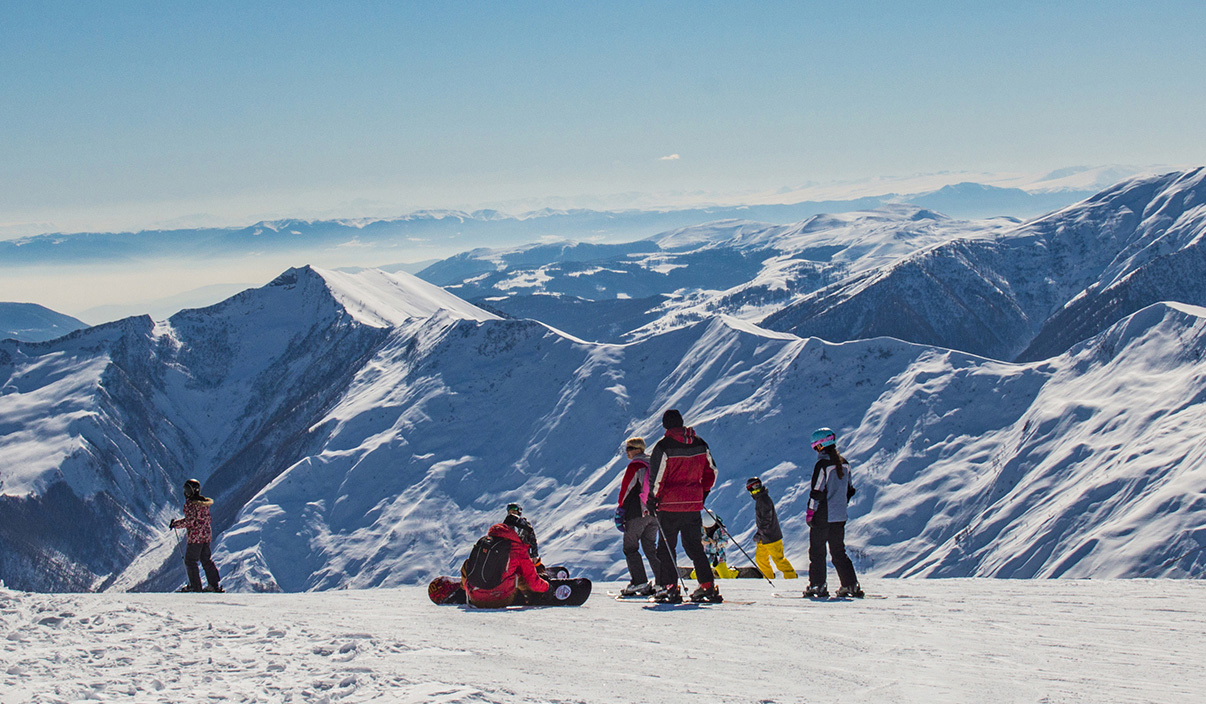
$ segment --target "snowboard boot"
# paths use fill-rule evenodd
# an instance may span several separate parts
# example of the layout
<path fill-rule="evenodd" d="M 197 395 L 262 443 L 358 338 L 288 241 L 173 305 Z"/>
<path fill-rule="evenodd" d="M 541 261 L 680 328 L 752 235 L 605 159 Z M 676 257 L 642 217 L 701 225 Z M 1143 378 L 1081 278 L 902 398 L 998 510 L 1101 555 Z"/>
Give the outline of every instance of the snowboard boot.
<path fill-rule="evenodd" d="M 199 593 L 204 590 L 199 586 L 185 585 L 178 590 L 179 593 Z"/>
<path fill-rule="evenodd" d="M 858 583 L 856 583 L 851 586 L 843 586 L 838 589 L 835 595 L 840 598 L 864 598 L 864 592 Z"/>
<path fill-rule="evenodd" d="M 646 597 L 653 596 L 655 591 L 654 587 L 648 583 L 631 583 L 620 590 L 620 595 L 624 597 Z"/>
<path fill-rule="evenodd" d="M 701 602 L 710 603 L 723 603 L 723 598 L 714 583 L 701 584 L 690 596 L 691 601 L 697 603 Z"/>
<path fill-rule="evenodd" d="M 810 585 L 803 593 L 804 598 L 828 598 L 829 594 L 827 590 L 827 585 L 821 584 L 823 585 Z"/>
<path fill-rule="evenodd" d="M 656 603 L 679 604 L 683 602 L 683 598 L 678 585 L 674 585 L 659 587 L 658 591 L 654 594 L 653 599 Z"/>
<path fill-rule="evenodd" d="M 207 587 L 202 590 L 206 592 L 220 593 L 224 593 L 224 589 L 217 585 L 211 585 Z"/>

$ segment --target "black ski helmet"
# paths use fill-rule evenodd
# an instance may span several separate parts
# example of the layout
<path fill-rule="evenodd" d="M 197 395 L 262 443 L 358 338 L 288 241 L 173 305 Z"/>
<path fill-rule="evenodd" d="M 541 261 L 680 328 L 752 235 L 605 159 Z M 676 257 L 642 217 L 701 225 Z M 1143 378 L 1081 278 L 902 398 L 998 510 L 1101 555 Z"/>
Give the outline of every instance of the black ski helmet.
<path fill-rule="evenodd" d="M 200 495 L 201 483 L 195 479 L 189 479 L 184 483 L 183 487 L 186 498 L 190 499 Z"/>
<path fill-rule="evenodd" d="M 763 488 L 762 481 L 757 477 L 752 477 L 746 481 L 746 488 L 748 492 L 753 493 Z"/>

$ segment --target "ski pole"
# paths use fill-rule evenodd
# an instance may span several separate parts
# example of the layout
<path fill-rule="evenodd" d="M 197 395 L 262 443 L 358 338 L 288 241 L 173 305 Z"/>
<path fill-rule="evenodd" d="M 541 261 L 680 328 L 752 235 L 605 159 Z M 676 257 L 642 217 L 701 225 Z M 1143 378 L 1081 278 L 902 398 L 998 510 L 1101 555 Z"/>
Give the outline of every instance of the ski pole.
<path fill-rule="evenodd" d="M 764 574 L 758 564 L 744 549 L 738 540 L 732 534 L 723 523 L 718 516 L 705 506 L 704 510 L 712 517 L 738 548 L 756 568 L 760 575 L 766 579 L 772 588 L 775 588 L 773 581 Z"/>

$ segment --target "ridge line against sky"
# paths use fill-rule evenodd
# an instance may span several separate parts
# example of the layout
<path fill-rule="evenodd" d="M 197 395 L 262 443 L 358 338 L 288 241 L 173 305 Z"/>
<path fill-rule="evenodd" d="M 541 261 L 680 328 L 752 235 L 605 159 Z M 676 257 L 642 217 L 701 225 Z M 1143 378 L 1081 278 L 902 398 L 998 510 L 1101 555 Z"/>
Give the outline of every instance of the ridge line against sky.
<path fill-rule="evenodd" d="M 990 7 L 951 2 L 865 3 L 843 8 L 821 3 L 612 3 L 598 7 L 561 3 L 209 3 L 205 4 L 9 2 L 0 9 L 0 232 L 87 231 L 244 222 L 249 218 L 390 216 L 427 208 L 474 208 L 505 202 L 605 208 L 608 194 L 677 194 L 684 204 L 722 194 L 759 194 L 806 184 L 932 172 L 1040 173 L 1074 164 L 1206 164 L 1206 135 L 1197 124 L 1206 109 L 1206 86 L 1197 78 L 1206 59 L 1206 3 L 1179 1 L 1014 3 Z"/>

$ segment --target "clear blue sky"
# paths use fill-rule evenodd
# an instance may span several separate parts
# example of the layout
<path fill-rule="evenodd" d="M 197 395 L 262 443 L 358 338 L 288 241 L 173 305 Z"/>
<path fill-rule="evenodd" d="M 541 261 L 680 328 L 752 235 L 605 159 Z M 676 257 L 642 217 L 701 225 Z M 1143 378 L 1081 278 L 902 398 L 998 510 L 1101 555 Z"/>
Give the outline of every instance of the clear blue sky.
<path fill-rule="evenodd" d="M 1206 164 L 1206 2 L 918 2 L 882 3 L 278 2 L 9 2 L 0 3 L 0 234 L 44 224 L 70 229 L 159 222 L 196 215 L 235 222 L 254 214 L 333 212 L 371 206 L 397 210 L 628 192 L 738 192 L 829 180 L 947 170 L 1038 171 L 1077 164 Z"/>

